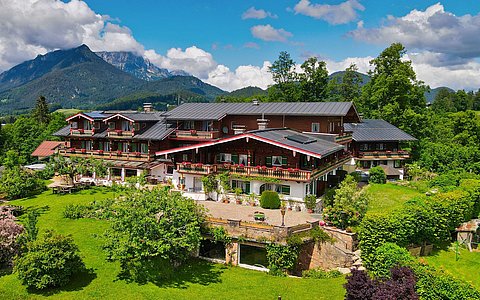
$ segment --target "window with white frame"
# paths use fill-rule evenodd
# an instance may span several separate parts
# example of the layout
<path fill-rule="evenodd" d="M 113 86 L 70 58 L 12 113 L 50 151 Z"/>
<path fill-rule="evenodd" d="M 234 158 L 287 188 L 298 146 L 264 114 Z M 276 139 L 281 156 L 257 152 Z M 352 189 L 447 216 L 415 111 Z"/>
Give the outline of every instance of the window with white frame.
<path fill-rule="evenodd" d="M 276 184 L 266 183 L 267 184 L 262 184 L 260 187 L 260 193 L 261 193 L 266 190 L 270 190 L 275 191 L 279 194 L 286 195 L 290 195 L 291 191 L 291 189 L 289 185 Z"/>
<path fill-rule="evenodd" d="M 384 150 L 385 148 L 385 144 L 383 143 L 377 143 L 376 146 L 376 150 Z"/>
<path fill-rule="evenodd" d="M 148 152 L 148 144 L 146 143 L 142 143 L 140 149 L 141 149 L 141 153 L 147 154 Z"/>
<path fill-rule="evenodd" d="M 320 124 L 318 123 L 312 123 L 311 126 L 311 132 L 315 132 L 316 133 L 320 132 Z"/>
<path fill-rule="evenodd" d="M 124 120 L 122 122 L 122 131 L 131 131 L 131 126 L 130 121 Z"/>
<path fill-rule="evenodd" d="M 220 162 L 232 162 L 232 154 L 228 153 L 220 153 Z"/>
<path fill-rule="evenodd" d="M 401 168 L 401 161 L 399 160 L 395 160 L 394 163 L 394 167 L 397 168 Z"/>
<path fill-rule="evenodd" d="M 282 166 L 283 157 L 281 156 L 272 156 L 272 166 Z"/>
<path fill-rule="evenodd" d="M 92 129 L 92 125 L 90 121 L 88 120 L 84 120 L 83 123 L 83 129 L 86 130 L 90 130 Z"/>
<path fill-rule="evenodd" d="M 184 129 L 186 130 L 190 130 L 195 129 L 195 121 L 184 121 L 183 126 Z"/>
<path fill-rule="evenodd" d="M 360 145 L 360 151 L 367 151 L 368 149 L 368 144 L 364 143 L 363 143 L 361 144 Z"/>
<path fill-rule="evenodd" d="M 183 162 L 188 161 L 188 154 L 182 154 L 182 160 Z"/>
<path fill-rule="evenodd" d="M 329 129 L 329 133 L 331 133 L 335 131 L 335 122 L 329 122 L 328 127 Z"/>
<path fill-rule="evenodd" d="M 70 127 L 73 129 L 77 129 L 78 127 L 78 122 L 74 121 L 72 123 L 71 121 Z"/>
<path fill-rule="evenodd" d="M 242 165 L 247 166 L 248 162 L 248 156 L 245 154 L 240 154 L 239 157 L 239 164 L 244 164 Z"/>

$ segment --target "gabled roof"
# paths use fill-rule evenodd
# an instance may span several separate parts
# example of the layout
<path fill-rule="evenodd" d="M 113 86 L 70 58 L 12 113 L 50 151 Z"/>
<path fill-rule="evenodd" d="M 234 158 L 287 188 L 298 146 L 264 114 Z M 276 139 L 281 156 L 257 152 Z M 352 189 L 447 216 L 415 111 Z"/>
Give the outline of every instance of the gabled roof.
<path fill-rule="evenodd" d="M 186 103 L 181 105 L 166 113 L 168 120 L 219 120 L 228 115 L 254 115 L 258 116 L 267 115 L 313 116 L 346 116 L 353 105 L 351 102 L 262 102 L 257 105 L 250 103 Z"/>
<path fill-rule="evenodd" d="M 156 123 L 144 131 L 134 135 L 133 139 L 136 140 L 162 140 L 172 133 L 175 129 L 173 128 L 163 120 Z"/>
<path fill-rule="evenodd" d="M 31 155 L 31 156 L 42 157 L 47 157 L 53 155 L 58 147 L 64 143 L 60 141 L 44 141 L 35 149 Z"/>
<path fill-rule="evenodd" d="M 60 129 L 56 132 L 55 132 L 51 135 L 61 137 L 65 137 L 69 136 L 70 132 L 70 130 L 71 126 L 69 125 L 66 126 Z"/>
<path fill-rule="evenodd" d="M 344 123 L 344 130 L 352 132 L 352 139 L 357 142 L 378 141 L 416 141 L 416 138 L 415 138 L 402 130 L 391 124 L 383 120 L 377 119 L 365 119 L 360 123 Z"/>
<path fill-rule="evenodd" d="M 77 117 L 82 117 L 88 120 L 93 121 L 100 121 L 109 116 L 110 116 L 110 114 L 106 114 L 100 111 L 91 111 L 93 112 L 82 113 L 78 113 L 74 115 L 67 118 L 66 121 L 68 121 Z"/>
<path fill-rule="evenodd" d="M 266 130 L 257 130 L 214 141 L 170 149 L 156 152 L 156 156 L 166 155 L 189 150 L 202 148 L 242 139 L 253 139 L 293 151 L 314 157 L 319 158 L 344 149 L 344 146 L 334 143 L 319 139 L 312 138 L 312 137 L 290 129 L 268 129 Z"/>
<path fill-rule="evenodd" d="M 113 118 L 118 117 L 123 118 L 132 122 L 139 121 L 159 121 L 165 118 L 162 115 L 164 114 L 160 112 L 120 112 L 112 115 L 104 119 L 104 121 L 107 121 Z"/>

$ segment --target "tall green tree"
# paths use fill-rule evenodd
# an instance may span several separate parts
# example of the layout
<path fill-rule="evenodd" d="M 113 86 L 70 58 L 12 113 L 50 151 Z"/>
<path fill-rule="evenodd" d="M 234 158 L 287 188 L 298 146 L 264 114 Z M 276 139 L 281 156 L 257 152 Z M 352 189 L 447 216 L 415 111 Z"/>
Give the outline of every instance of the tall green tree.
<path fill-rule="evenodd" d="M 328 73 L 325 61 L 320 61 L 315 57 L 311 57 L 306 60 L 301 66 L 303 73 L 298 74 L 298 76 L 301 92 L 301 101 L 310 102 L 318 102 L 326 100 L 326 96 L 328 81 Z"/>
<path fill-rule="evenodd" d="M 279 56 L 277 60 L 269 67 L 269 71 L 272 75 L 273 80 L 276 84 L 272 86 L 268 89 L 268 96 L 270 101 L 282 101 L 289 102 L 298 101 L 300 94 L 300 90 L 298 86 L 297 79 L 297 74 L 295 71 L 295 63 L 288 52 L 282 51 Z"/>
<path fill-rule="evenodd" d="M 383 51 L 377 58 L 373 59 L 370 63 L 374 68 L 369 74 L 372 80 L 364 86 L 360 103 L 360 108 L 366 117 L 373 118 L 381 118 L 411 133 L 415 133 L 415 128 L 411 128 L 406 124 L 411 120 L 407 120 L 404 116 L 407 112 L 410 118 L 421 118 L 425 112 L 426 102 L 424 95 L 427 88 L 422 81 L 417 80 L 416 75 L 413 69 L 410 61 L 403 59 L 406 51 L 403 45 L 399 43 L 394 43 Z"/>
<path fill-rule="evenodd" d="M 363 80 L 358 72 L 358 68 L 355 64 L 351 64 L 348 68 L 346 68 L 342 75 L 338 75 L 331 79 L 328 83 L 328 101 L 339 101 L 352 102 L 357 103 L 361 95 L 362 86 Z"/>
<path fill-rule="evenodd" d="M 45 97 L 43 96 L 39 96 L 36 101 L 36 104 L 32 114 L 33 116 L 39 123 L 44 124 L 48 124 L 48 123 L 50 119 L 50 115 L 49 111 L 48 104 Z"/>
<path fill-rule="evenodd" d="M 456 112 L 457 110 L 455 104 L 455 93 L 450 91 L 446 88 L 442 89 L 440 89 L 436 95 L 432 103 L 431 108 L 435 113 L 439 113 Z"/>

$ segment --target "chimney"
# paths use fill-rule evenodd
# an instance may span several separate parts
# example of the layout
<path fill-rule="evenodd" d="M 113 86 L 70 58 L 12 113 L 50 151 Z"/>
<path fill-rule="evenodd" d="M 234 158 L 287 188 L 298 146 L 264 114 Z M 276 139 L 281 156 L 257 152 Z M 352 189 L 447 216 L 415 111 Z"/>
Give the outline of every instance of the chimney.
<path fill-rule="evenodd" d="M 253 99 L 252 102 L 253 105 L 258 106 L 259 105 L 259 101 L 257 99 Z"/>
<path fill-rule="evenodd" d="M 261 118 L 263 119 L 257 119 L 258 128 L 259 130 L 263 130 L 267 129 L 267 127 L 269 120 L 267 119 Z"/>
<path fill-rule="evenodd" d="M 153 112 L 153 107 L 152 103 L 145 103 L 144 102 L 143 107 L 144 112 Z"/>

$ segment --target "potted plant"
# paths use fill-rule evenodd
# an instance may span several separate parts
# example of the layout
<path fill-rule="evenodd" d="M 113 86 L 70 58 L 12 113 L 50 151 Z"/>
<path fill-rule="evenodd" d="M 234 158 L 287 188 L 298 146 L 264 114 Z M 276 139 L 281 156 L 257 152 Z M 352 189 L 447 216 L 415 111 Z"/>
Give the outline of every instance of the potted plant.
<path fill-rule="evenodd" d="M 316 206 L 316 202 L 317 200 L 315 195 L 310 194 L 306 196 L 305 196 L 304 200 L 306 208 L 307 208 L 308 212 L 309 213 L 313 213 L 314 210 Z"/>
<path fill-rule="evenodd" d="M 291 211 L 292 211 L 294 206 L 295 202 L 293 199 L 289 199 L 287 200 L 288 202 L 288 210 Z"/>
<path fill-rule="evenodd" d="M 265 219 L 265 213 L 259 211 L 255 211 L 257 212 L 254 212 L 254 219 L 257 221 L 264 221 Z"/>
<path fill-rule="evenodd" d="M 242 189 L 237 187 L 233 190 L 235 195 L 236 204 L 242 204 L 242 199 L 240 197 L 241 193 L 243 192 Z"/>
<path fill-rule="evenodd" d="M 252 206 L 256 206 L 256 195 L 254 193 L 250 193 L 248 196 L 248 201 L 251 207 Z"/>

